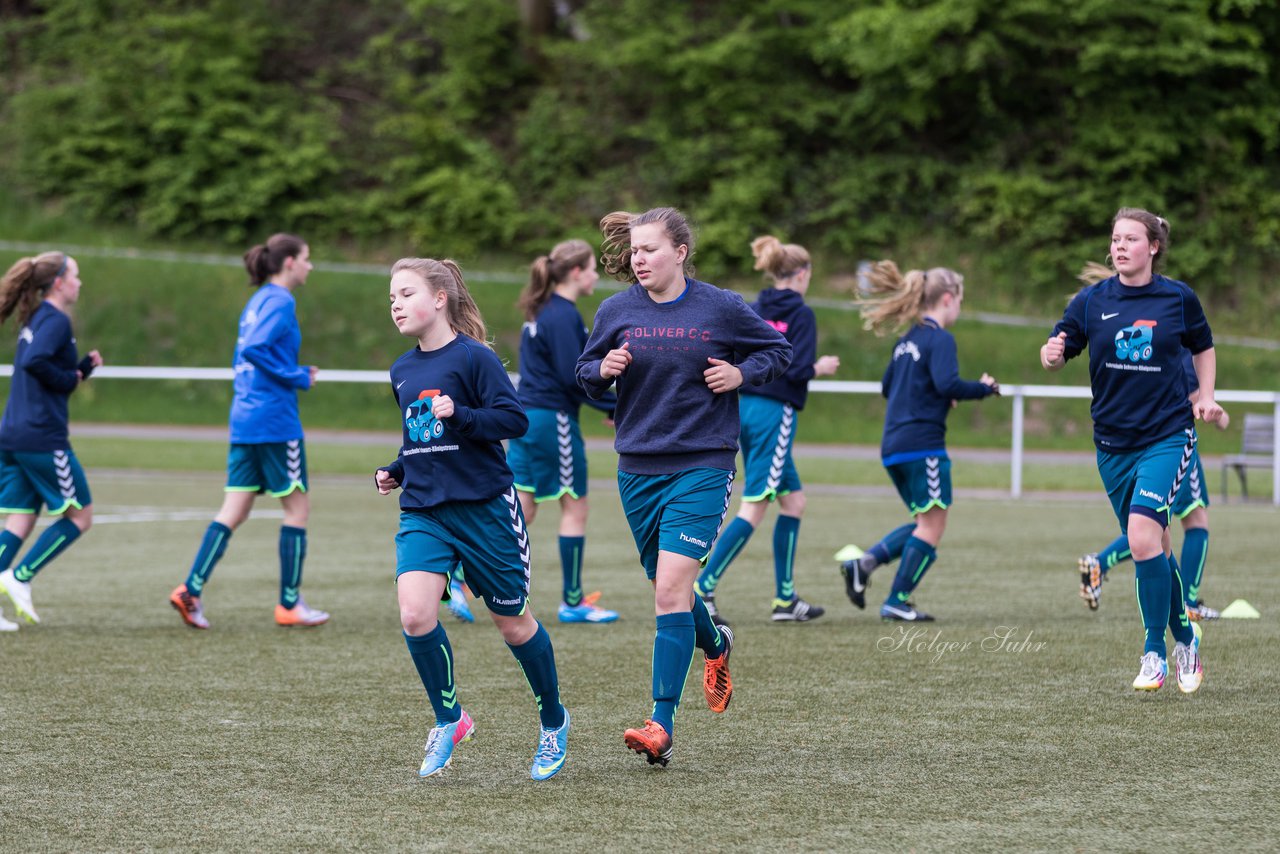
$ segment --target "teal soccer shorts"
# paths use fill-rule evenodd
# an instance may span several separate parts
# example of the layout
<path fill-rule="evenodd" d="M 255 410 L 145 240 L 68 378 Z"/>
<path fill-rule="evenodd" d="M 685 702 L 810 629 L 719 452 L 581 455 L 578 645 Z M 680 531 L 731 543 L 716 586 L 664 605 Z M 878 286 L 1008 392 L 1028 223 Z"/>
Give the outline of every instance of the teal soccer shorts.
<path fill-rule="evenodd" d="M 642 475 L 618 471 L 618 479 L 621 501 L 647 577 L 651 580 L 655 578 L 659 550 L 667 551 L 702 560 L 709 555 L 729 505 L 734 472 L 702 467 L 672 474 Z"/>
<path fill-rule="evenodd" d="M 1130 452 L 1112 453 L 1097 450 L 1097 461 L 1099 473 L 1122 531 L 1126 533 L 1130 514 L 1143 515 L 1167 527 L 1172 500 L 1170 495 L 1181 467 L 1183 471 L 1183 487 L 1191 475 L 1196 439 L 1194 430 L 1186 430 L 1164 437 L 1145 448 Z"/>
<path fill-rule="evenodd" d="M 480 597 L 491 612 L 507 616 L 521 615 L 527 607 L 530 573 L 530 556 L 527 530 L 514 487 L 487 501 L 454 502 L 423 510 L 402 510 L 399 531 L 396 535 L 397 577 L 407 572 L 419 571 L 432 572 L 447 576 L 461 563 L 466 584 Z"/>
<path fill-rule="evenodd" d="M 952 492 L 950 472 L 951 464 L 946 452 L 918 459 L 884 466 L 903 501 L 912 515 L 918 515 L 934 507 L 947 508 L 952 504 Z"/>
<path fill-rule="evenodd" d="M 228 454 L 226 491 L 264 493 L 279 498 L 285 497 L 295 490 L 306 492 L 308 488 L 305 442 L 301 439 L 275 443 L 231 444 Z"/>
<path fill-rule="evenodd" d="M 526 411 L 530 426 L 524 436 L 510 441 L 507 453 L 507 462 L 513 473 L 515 485 L 520 492 L 533 493 L 536 502 L 556 500 L 565 495 L 580 498 L 587 494 L 588 483 L 585 447 L 578 420 L 565 412 L 546 409 L 530 409 Z"/>
<path fill-rule="evenodd" d="M 1171 509 L 1173 514 L 1180 519 L 1184 518 L 1197 507 L 1208 507 L 1210 503 L 1199 453 L 1197 448 L 1193 453 L 1193 457 L 1178 493 L 1175 497 Z"/>
<path fill-rule="evenodd" d="M 91 504 L 92 500 L 86 477 L 73 451 L 67 450 L 32 452 L 0 451 L 0 513 L 38 514 L 42 502 L 51 515 L 60 515 L 70 508 L 80 509 Z"/>
<path fill-rule="evenodd" d="M 740 445 L 744 463 L 743 500 L 748 502 L 771 501 L 782 495 L 801 490 L 802 486 L 792 458 L 792 444 L 794 440 L 797 419 L 794 406 L 774 399 L 757 395 L 741 394 L 740 399 Z"/>

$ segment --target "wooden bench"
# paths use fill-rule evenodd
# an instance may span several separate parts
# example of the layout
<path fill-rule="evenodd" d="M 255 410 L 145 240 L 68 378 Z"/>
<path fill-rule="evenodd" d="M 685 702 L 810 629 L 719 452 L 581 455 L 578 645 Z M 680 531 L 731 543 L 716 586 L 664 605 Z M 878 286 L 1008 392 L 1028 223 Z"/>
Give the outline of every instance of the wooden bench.
<path fill-rule="evenodd" d="M 1256 413 L 1245 413 L 1244 418 L 1242 445 L 1240 454 L 1225 455 L 1222 462 L 1222 493 L 1225 501 L 1228 493 L 1228 469 L 1234 469 L 1240 480 L 1242 494 L 1245 500 L 1248 500 L 1247 481 L 1247 468 L 1272 468 L 1274 463 L 1275 417 L 1271 415 Z"/>

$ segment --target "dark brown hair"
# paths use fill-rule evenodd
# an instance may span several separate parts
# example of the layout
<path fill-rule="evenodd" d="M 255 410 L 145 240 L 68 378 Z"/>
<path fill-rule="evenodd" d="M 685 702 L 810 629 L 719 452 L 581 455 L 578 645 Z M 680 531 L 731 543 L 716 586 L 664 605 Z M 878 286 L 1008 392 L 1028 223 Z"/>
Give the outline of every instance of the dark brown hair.
<path fill-rule="evenodd" d="M 1112 223 L 1113 228 L 1120 219 L 1127 219 L 1139 222 L 1145 227 L 1149 242 L 1158 243 L 1157 251 L 1152 258 L 1152 270 L 1156 273 L 1163 260 L 1168 246 L 1170 229 L 1168 221 L 1160 216 L 1140 208 L 1121 207 L 1113 218 Z M 1108 255 L 1108 264 L 1110 259 Z"/>
<path fill-rule="evenodd" d="M 526 319 L 532 321 L 550 298 L 554 287 L 563 282 L 574 269 L 587 267 L 591 262 L 594 253 L 592 247 L 585 240 L 574 239 L 558 243 L 548 255 L 539 256 L 531 266 L 529 283 L 524 288 L 517 302 Z"/>
<path fill-rule="evenodd" d="M 306 246 L 305 241 L 295 235 L 284 233 L 277 233 L 268 238 L 265 244 L 258 244 L 248 250 L 244 255 L 244 264 L 250 276 L 250 286 L 256 287 L 265 283 L 282 270 L 286 259 L 298 257 Z"/>

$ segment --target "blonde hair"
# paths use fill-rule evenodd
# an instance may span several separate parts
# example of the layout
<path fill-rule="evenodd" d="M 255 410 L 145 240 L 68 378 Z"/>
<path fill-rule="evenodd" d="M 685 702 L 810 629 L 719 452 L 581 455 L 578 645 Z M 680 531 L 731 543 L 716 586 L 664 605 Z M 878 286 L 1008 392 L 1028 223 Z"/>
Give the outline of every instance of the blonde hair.
<path fill-rule="evenodd" d="M 918 319 L 923 313 L 937 304 L 944 294 L 961 295 L 963 291 L 963 276 L 948 268 L 936 267 L 926 271 L 912 270 L 903 275 L 893 261 L 883 260 L 871 265 L 866 274 L 870 294 L 882 296 L 857 300 L 864 322 L 864 328 L 883 336 L 889 329 L 899 330 Z"/>
<path fill-rule="evenodd" d="M 632 282 L 634 277 L 631 265 L 631 247 L 630 236 L 632 228 L 653 223 L 661 223 L 674 246 L 686 245 L 687 251 L 682 270 L 688 276 L 694 275 L 692 260 L 694 249 L 694 237 L 687 218 L 677 209 L 670 207 L 660 207 L 637 214 L 624 211 L 615 211 L 600 219 L 600 228 L 604 239 L 601 246 L 600 259 L 608 273 L 619 281 Z"/>
<path fill-rule="evenodd" d="M 585 240 L 573 239 L 556 244 L 549 254 L 540 256 L 531 265 L 529 282 L 523 290 L 517 302 L 517 307 L 521 309 L 526 319 L 532 321 L 550 298 L 554 287 L 563 282 L 574 269 L 588 267 L 594 254 L 592 247 Z"/>
<path fill-rule="evenodd" d="M 810 254 L 803 246 L 796 244 L 784 244 L 775 236 L 761 236 L 752 241 L 751 248 L 755 260 L 754 269 L 764 272 L 774 282 L 789 278 L 811 264 Z"/>
<path fill-rule="evenodd" d="M 51 251 L 34 256 L 21 258 L 13 264 L 0 280 L 0 323 L 6 321 L 16 310 L 20 324 L 25 325 L 44 299 L 54 282 L 65 273 L 70 258 L 65 252 Z"/>
<path fill-rule="evenodd" d="M 460 269 L 454 261 L 448 259 L 440 260 L 410 257 L 398 260 L 391 268 L 391 276 L 402 270 L 408 270 L 420 277 L 432 293 L 444 293 L 446 297 L 446 317 L 452 329 L 468 336 L 489 347 L 486 327 L 479 310 L 463 279 Z"/>

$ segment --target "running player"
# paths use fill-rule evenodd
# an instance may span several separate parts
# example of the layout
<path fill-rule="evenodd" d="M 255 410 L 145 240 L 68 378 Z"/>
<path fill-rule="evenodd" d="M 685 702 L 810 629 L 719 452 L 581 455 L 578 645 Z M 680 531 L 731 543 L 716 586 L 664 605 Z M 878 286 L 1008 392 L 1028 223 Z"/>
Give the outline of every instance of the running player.
<path fill-rule="evenodd" d="M 17 260 L 0 280 L 0 324 L 16 313 L 20 326 L 8 401 L 0 425 L 0 512 L 7 516 L 0 540 L 0 589 L 8 595 L 20 617 L 33 624 L 41 622 L 33 604 L 31 588 L 34 577 L 92 526 L 92 500 L 85 474 L 69 442 L 68 397 L 103 361 L 97 349 L 79 359 L 69 313 L 79 298 L 82 284 L 76 259 L 57 251 Z M 42 503 L 51 515 L 60 517 L 42 532 L 15 568 L 11 566 L 18 551 L 34 529 Z M 0 615 L 0 631 L 14 631 L 19 626 Z"/>
<path fill-rule="evenodd" d="M 1186 615 L 1181 574 L 1172 566 L 1167 527 L 1170 506 L 1191 463 L 1196 441 L 1194 419 L 1219 422 L 1223 411 L 1214 399 L 1216 360 L 1211 330 L 1197 296 L 1187 285 L 1155 273 L 1168 248 L 1169 224 L 1161 217 L 1139 208 L 1121 208 L 1113 219 L 1109 258 L 1118 274 L 1076 295 L 1039 354 L 1042 367 L 1055 372 L 1089 347 L 1094 433 L 1099 471 L 1122 531 L 1127 534 L 1135 564 L 1136 588 L 1145 637 L 1140 670 L 1132 685 L 1137 690 L 1153 691 L 1163 686 L 1167 675 L 1165 626 L 1173 632 L 1177 683 L 1184 694 L 1198 690 L 1204 677 L 1199 645 Z M 1183 350 L 1190 350 L 1200 391 L 1191 405 L 1181 361 Z"/>
<path fill-rule="evenodd" d="M 298 413 L 297 390 L 309 390 L 317 379 L 317 367 L 298 365 L 301 334 L 296 317 L 294 292 L 304 285 L 312 268 L 307 244 L 299 237 L 279 232 L 245 253 L 244 260 L 251 286 L 257 288 L 241 314 L 234 358 L 234 398 L 230 413 L 230 444 L 224 500 L 218 513 L 206 530 L 185 582 L 174 589 L 168 600 L 189 627 L 209 629 L 202 602 L 205 585 L 227 547 L 232 534 L 250 515 L 256 496 L 264 492 L 281 501 L 285 516 L 279 537 L 280 592 L 274 619 L 281 626 L 317 626 L 329 620 L 328 613 L 311 608 L 299 593 L 307 544 L 309 501 L 304 435 Z"/>
<path fill-rule="evenodd" d="M 527 524 L 532 524 L 542 503 L 556 501 L 560 504 L 559 549 L 562 573 L 562 596 L 557 615 L 562 623 L 609 623 L 618 619 L 618 612 L 597 606 L 599 592 L 583 595 L 582 570 L 588 507 L 588 470 L 579 420 L 580 405 L 585 403 L 605 412 L 611 421 L 617 399 L 609 392 L 598 401 L 590 399 L 576 383 L 576 363 L 589 336 L 575 304 L 581 296 L 591 296 L 598 278 L 593 248 L 583 240 L 570 240 L 557 244 L 548 255 L 539 256 L 531 265 L 530 280 L 517 301 L 525 316 L 520 347 L 520 381 L 518 393 L 531 424 L 525 435 L 509 442 L 508 457 Z"/>
<path fill-rule="evenodd" d="M 814 311 L 803 302 L 811 280 L 811 258 L 804 246 L 783 243 L 776 237 L 764 235 L 751 243 L 756 269 L 764 272 L 774 286 L 762 291 L 751 308 L 768 323 L 784 335 L 793 348 L 793 358 L 785 373 L 767 384 L 740 391 L 741 437 L 745 484 L 738 514 L 719 536 L 716 547 L 694 586 L 717 622 L 724 622 L 714 601 L 715 590 L 731 562 L 741 552 L 764 517 L 769 503 L 777 500 L 779 511 L 773 534 L 775 589 L 772 620 L 802 622 L 822 617 L 824 609 L 803 600 L 794 589 L 794 562 L 800 522 L 807 502 L 791 455 L 799 414 L 805 404 L 810 379 L 833 374 L 840 367 L 837 355 L 817 356 L 817 331 Z"/>
<path fill-rule="evenodd" d="M 758 387 L 780 375 L 790 361 L 791 346 L 737 295 L 691 278 L 692 232 L 684 215 L 672 208 L 657 208 L 638 214 L 617 211 L 602 218 L 602 259 L 609 274 L 634 285 L 602 302 L 593 329 L 577 367 L 577 378 L 589 395 L 598 400 L 617 382 L 616 439 L 620 496 L 647 577 L 654 583 L 656 626 L 652 658 L 653 712 L 643 727 L 624 731 L 624 743 L 648 760 L 665 766 L 671 757 L 675 715 L 696 644 L 704 653 L 704 693 L 712 712 L 725 712 L 733 693 L 728 664 L 733 641 L 732 631 L 715 625 L 703 601 L 693 590 L 700 563 L 710 552 L 730 501 L 739 427 L 737 388 L 745 384 Z"/>
<path fill-rule="evenodd" d="M 565 760 L 571 719 L 561 703 L 553 646 L 548 634 L 531 612 L 528 601 L 530 560 L 528 536 L 501 441 L 523 435 L 529 424 L 501 361 L 487 345 L 485 325 L 454 261 L 406 257 L 391 267 L 390 314 L 401 335 L 417 339 L 417 346 L 400 357 L 391 367 L 390 380 L 403 420 L 403 443 L 397 460 L 374 474 L 381 495 L 401 487 L 399 532 L 396 536 L 396 580 L 401 622 L 406 644 L 436 716 L 418 775 L 436 776 L 450 764 L 455 745 L 469 738 L 474 726 L 458 695 L 451 645 L 438 617 L 440 602 L 449 595 L 449 573 L 461 562 L 467 583 L 481 598 L 532 688 L 542 728 L 530 773 L 533 780 L 545 780 L 560 772 Z"/>
<path fill-rule="evenodd" d="M 888 400 L 881 449 L 882 463 L 915 521 L 892 530 L 865 554 L 840 565 L 849 598 L 857 608 L 864 608 L 867 585 L 874 568 L 901 558 L 892 586 L 880 609 L 881 619 L 899 621 L 932 621 L 934 617 L 916 608 L 909 598 L 936 559 L 952 499 L 949 458 L 945 446 L 946 418 L 956 401 L 984 398 L 1000 392 L 997 382 L 985 372 L 977 382 L 960 378 L 955 338 L 946 330 L 957 321 L 964 295 L 962 276 L 951 269 L 909 270 L 904 276 L 892 261 L 881 261 L 866 271 L 871 293 L 886 295 L 861 301 L 865 326 L 880 335 L 888 329 L 914 324 L 896 343 L 882 381 L 882 394 Z"/>

